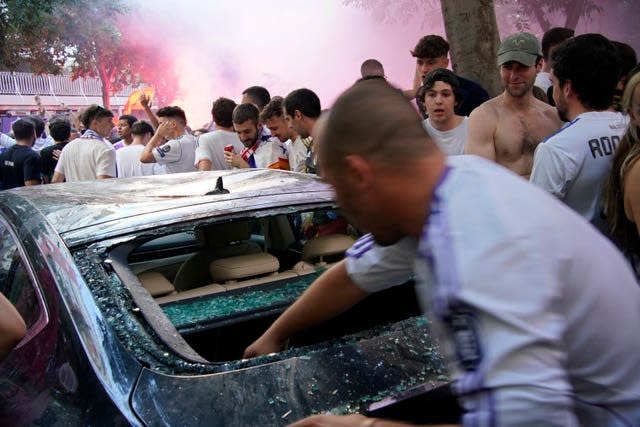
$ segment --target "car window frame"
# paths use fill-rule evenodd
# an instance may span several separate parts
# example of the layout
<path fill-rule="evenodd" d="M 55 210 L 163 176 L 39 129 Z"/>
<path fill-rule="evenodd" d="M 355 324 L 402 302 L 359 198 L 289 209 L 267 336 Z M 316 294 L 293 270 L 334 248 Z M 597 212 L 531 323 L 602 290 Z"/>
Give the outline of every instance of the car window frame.
<path fill-rule="evenodd" d="M 25 249 L 21 244 L 17 234 L 9 222 L 4 217 L 0 216 L 0 231 L 2 226 L 7 230 L 10 237 L 11 237 L 26 271 L 38 305 L 40 312 L 36 321 L 28 328 L 24 337 L 16 346 L 14 350 L 19 349 L 25 346 L 38 335 L 50 323 L 50 314 L 39 282 L 32 265 L 29 260 Z"/>

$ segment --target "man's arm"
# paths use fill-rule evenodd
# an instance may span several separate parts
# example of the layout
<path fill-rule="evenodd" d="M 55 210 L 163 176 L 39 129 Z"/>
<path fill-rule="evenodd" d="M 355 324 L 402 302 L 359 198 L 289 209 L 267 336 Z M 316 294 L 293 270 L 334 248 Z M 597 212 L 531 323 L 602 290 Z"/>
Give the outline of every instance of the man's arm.
<path fill-rule="evenodd" d="M 23 173 L 25 187 L 26 186 L 38 185 L 41 184 L 41 160 L 40 156 L 34 153 L 33 155 L 26 158 L 23 167 Z"/>
<path fill-rule="evenodd" d="M 248 358 L 279 351 L 283 348 L 287 340 L 296 333 L 330 319 L 342 313 L 369 295 L 368 293 L 358 287 L 350 278 L 347 273 L 345 260 L 343 260 L 320 276 L 303 294 L 300 298 L 283 313 L 271 326 L 268 330 L 245 350 L 243 357 Z"/>
<path fill-rule="evenodd" d="M 145 145 L 140 157 L 140 161 L 143 163 L 156 163 L 157 161 L 153 153 L 154 149 L 164 144 L 165 142 L 165 137 L 168 136 L 171 130 L 171 123 L 168 121 L 158 125 L 156 132 L 149 142 Z"/>
<path fill-rule="evenodd" d="M 197 169 L 200 171 L 210 171 L 211 169 L 211 161 L 208 159 L 202 158 L 196 165 Z"/>
<path fill-rule="evenodd" d="M 411 89 L 405 90 L 403 92 L 404 96 L 409 100 L 410 100 L 414 99 L 417 95 L 417 93 L 421 86 L 422 82 L 422 77 L 419 69 L 418 68 L 417 63 L 416 65 L 414 75 L 413 86 Z"/>
<path fill-rule="evenodd" d="M 112 147 L 108 147 L 102 151 L 97 159 L 96 164 L 96 179 L 107 179 L 116 177 L 116 151 Z"/>
<path fill-rule="evenodd" d="M 238 154 L 237 153 L 229 152 L 225 151 L 224 154 L 225 159 L 228 164 L 234 167 L 239 168 L 250 168 L 249 164 Z"/>
<path fill-rule="evenodd" d="M 65 175 L 61 173 L 56 171 L 55 173 L 54 171 L 53 179 L 52 177 L 51 183 L 61 183 L 65 181 Z"/>
<path fill-rule="evenodd" d="M 159 122 L 157 118 L 151 109 L 151 99 L 146 94 L 142 94 L 140 99 L 140 103 L 143 107 L 148 118 L 154 128 L 154 129 L 158 129 L 159 125 Z"/>
<path fill-rule="evenodd" d="M 24 336 L 26 333 L 26 326 L 24 320 L 10 301 L 0 292 L 0 362 L 11 352 Z"/>
<path fill-rule="evenodd" d="M 532 170 L 530 178 L 530 182 L 552 194 L 561 200 L 565 199 L 568 185 L 574 179 L 577 174 L 577 163 L 558 148 L 560 144 L 556 147 L 548 141 L 538 144 L 535 151 Z"/>
<path fill-rule="evenodd" d="M 467 123 L 468 133 L 468 138 L 465 147 L 465 154 L 474 154 L 488 159 L 495 162 L 496 160 L 495 140 L 494 140 L 497 123 L 496 124 L 497 117 L 484 105 L 475 109 L 470 115 Z"/>
<path fill-rule="evenodd" d="M 401 427 L 416 426 L 413 424 L 408 424 L 401 422 L 372 418 L 368 418 L 359 414 L 354 414 L 352 415 L 343 416 L 333 415 L 317 415 L 306 418 L 289 425 L 289 427 Z M 428 425 L 431 427 L 455 427 L 460 425 Z"/>

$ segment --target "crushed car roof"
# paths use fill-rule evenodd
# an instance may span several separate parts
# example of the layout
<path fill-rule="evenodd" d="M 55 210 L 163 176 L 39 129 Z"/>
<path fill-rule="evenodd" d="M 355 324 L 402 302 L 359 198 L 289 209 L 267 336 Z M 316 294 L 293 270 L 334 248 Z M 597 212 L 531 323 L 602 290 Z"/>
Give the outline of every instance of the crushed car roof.
<path fill-rule="evenodd" d="M 332 188 L 313 175 L 266 169 L 243 170 L 187 173 L 42 185 L 15 189 L 0 192 L 0 204 L 20 215 L 33 215 L 34 210 L 40 212 L 61 236 L 69 246 L 85 243 L 89 241 L 137 230 L 152 228 L 171 223 L 227 214 L 234 214 L 272 207 L 333 201 Z M 205 195 L 215 189 L 218 177 L 222 177 L 224 187 L 230 193 L 224 194 Z"/>

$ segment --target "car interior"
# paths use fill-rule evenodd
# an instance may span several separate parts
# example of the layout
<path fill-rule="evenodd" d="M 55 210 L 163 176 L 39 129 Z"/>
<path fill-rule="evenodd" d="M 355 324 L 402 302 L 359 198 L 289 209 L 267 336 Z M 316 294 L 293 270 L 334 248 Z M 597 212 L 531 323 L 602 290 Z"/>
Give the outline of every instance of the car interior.
<path fill-rule="evenodd" d="M 244 348 L 264 332 L 277 317 L 323 272 L 342 259 L 360 233 L 334 210 L 326 208 L 304 212 L 280 213 L 257 218 L 235 218 L 221 222 L 199 223 L 192 228 L 146 239 L 128 254 L 127 261 L 129 269 L 170 320 L 184 339 L 197 353 L 210 362 L 218 362 L 241 359 Z M 415 298 L 412 281 L 373 295 L 337 318 L 309 330 L 291 339 L 288 346 L 299 347 L 319 343 L 419 315 L 420 311 Z"/>

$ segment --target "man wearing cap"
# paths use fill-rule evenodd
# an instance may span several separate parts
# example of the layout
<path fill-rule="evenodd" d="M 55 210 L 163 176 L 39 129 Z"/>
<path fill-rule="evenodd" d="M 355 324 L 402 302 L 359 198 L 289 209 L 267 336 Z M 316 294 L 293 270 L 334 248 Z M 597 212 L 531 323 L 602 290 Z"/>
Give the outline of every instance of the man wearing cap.
<path fill-rule="evenodd" d="M 558 130 L 562 124 L 554 108 L 534 97 L 532 91 L 537 74 L 542 65 L 542 55 L 540 43 L 532 33 L 520 32 L 507 37 L 500 46 L 498 53 L 498 64 L 502 83 L 505 89 L 502 94 L 484 103 L 471 114 L 468 123 L 468 139 L 464 153 L 479 155 L 497 163 L 528 179 L 533 165 L 533 154 L 536 147 L 544 138 Z"/>

